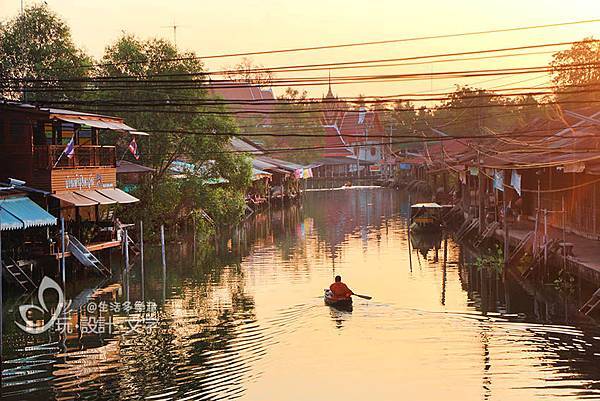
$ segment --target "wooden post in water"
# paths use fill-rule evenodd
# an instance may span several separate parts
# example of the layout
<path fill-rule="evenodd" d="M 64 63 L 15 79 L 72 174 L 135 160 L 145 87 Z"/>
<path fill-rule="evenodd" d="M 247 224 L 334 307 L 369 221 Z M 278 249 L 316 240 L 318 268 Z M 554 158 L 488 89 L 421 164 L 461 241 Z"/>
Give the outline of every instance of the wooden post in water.
<path fill-rule="evenodd" d="M 565 208 L 564 195 L 562 197 L 562 224 L 563 228 L 562 233 L 562 239 L 563 245 L 562 249 L 563 253 L 563 269 L 566 270 L 566 258 L 567 254 L 566 249 L 567 251 L 566 242 L 566 212 Z"/>
<path fill-rule="evenodd" d="M 192 226 L 193 232 L 193 260 L 195 264 L 196 258 L 196 217 L 195 213 L 192 213 L 192 222 L 193 228 Z"/>
<path fill-rule="evenodd" d="M 1 218 L 2 212 L 1 214 L 2 208 L 0 204 L 0 356 L 3 355 L 3 295 L 2 291 L 3 275 L 3 269 L 2 248 L 2 222 Z M 0 358 L 0 372 L 2 372 L 2 362 L 3 358 Z"/>
<path fill-rule="evenodd" d="M 504 245 L 503 256 L 504 262 L 503 277 L 508 269 L 508 265 L 510 250 L 509 233 L 508 210 L 506 198 L 506 191 L 509 189 L 505 189 L 503 196 L 503 207 L 504 223 L 503 221 Z"/>
<path fill-rule="evenodd" d="M 412 274 L 412 261 L 411 240 L 411 231 L 410 227 L 411 223 L 411 197 L 409 192 L 408 198 L 409 212 L 409 216 L 407 224 L 407 232 L 408 244 L 409 264 L 410 271 Z"/>
<path fill-rule="evenodd" d="M 486 189 L 485 182 L 483 173 L 481 170 L 481 163 L 479 163 L 478 178 L 478 191 L 479 189 L 478 203 L 479 233 L 481 234 L 483 231 L 485 223 L 485 206 L 484 201 L 485 203 Z"/>
<path fill-rule="evenodd" d="M 166 297 L 166 261 L 165 246 L 165 242 L 164 225 L 161 225 L 160 231 L 161 241 L 162 266 L 163 268 L 163 302 L 165 301 Z"/>
<path fill-rule="evenodd" d="M 543 210 L 544 216 L 544 245 L 544 275 L 545 275 L 547 267 L 548 251 L 547 241 L 548 243 L 547 219 L 548 211 L 549 210 L 545 209 Z"/>
<path fill-rule="evenodd" d="M 65 259 L 65 251 L 66 253 L 65 244 L 65 225 L 64 218 L 65 217 L 61 216 L 61 248 L 62 252 L 61 259 L 61 269 L 62 273 L 63 289 L 66 293 L 66 289 L 65 287 L 66 283 L 66 279 L 65 266 L 66 266 Z"/>
<path fill-rule="evenodd" d="M 126 294 L 127 302 L 129 302 L 130 293 L 129 272 L 129 239 L 128 232 L 127 228 L 124 228 L 124 240 L 123 238 L 124 248 L 125 269 L 126 290 Z"/>
<path fill-rule="evenodd" d="M 446 300 L 446 296 L 447 274 L 447 238 L 446 233 L 444 233 L 443 246 L 443 271 L 442 284 L 441 305 L 445 305 Z"/>
<path fill-rule="evenodd" d="M 144 249 L 143 226 L 143 222 L 141 219 L 139 227 L 140 231 L 139 237 L 140 249 L 140 258 L 141 280 L 141 288 L 142 300 L 145 301 L 145 283 L 144 260 Z"/>
<path fill-rule="evenodd" d="M 534 238 L 533 245 L 533 250 L 534 254 L 537 253 L 538 249 L 538 240 L 539 220 L 539 216 L 541 204 L 540 193 L 540 180 L 538 176 L 537 189 L 537 206 L 535 210 L 536 211 L 535 218 Z"/>

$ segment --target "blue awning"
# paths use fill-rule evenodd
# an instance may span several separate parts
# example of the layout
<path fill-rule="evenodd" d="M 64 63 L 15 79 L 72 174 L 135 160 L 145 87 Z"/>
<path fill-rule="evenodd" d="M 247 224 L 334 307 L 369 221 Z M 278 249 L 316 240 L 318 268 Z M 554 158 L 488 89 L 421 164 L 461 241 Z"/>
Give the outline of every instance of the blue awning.
<path fill-rule="evenodd" d="M 2 208 L 0 211 L 0 231 L 8 230 L 21 229 L 23 228 L 23 222 Z M 0 201 L 0 205 L 4 205 L 2 201 Z"/>
<path fill-rule="evenodd" d="M 51 225 L 56 225 L 57 219 L 27 197 L 17 197 L 0 200 L 0 230 L 24 229 L 32 227 L 46 226 Z"/>

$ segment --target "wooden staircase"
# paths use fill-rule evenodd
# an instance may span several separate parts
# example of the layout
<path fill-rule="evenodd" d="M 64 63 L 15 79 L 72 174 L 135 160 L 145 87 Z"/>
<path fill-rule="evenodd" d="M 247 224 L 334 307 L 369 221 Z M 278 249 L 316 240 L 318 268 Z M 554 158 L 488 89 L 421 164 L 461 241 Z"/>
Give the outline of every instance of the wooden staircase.
<path fill-rule="evenodd" d="M 107 277 L 111 276 L 111 271 L 98 260 L 77 238 L 71 234 L 68 234 L 69 243 L 68 244 L 68 249 L 72 254 L 82 265 L 96 269 L 99 273 Z"/>
<path fill-rule="evenodd" d="M 479 222 L 478 219 L 474 219 L 470 220 L 466 220 L 461 227 L 457 233 L 456 237 L 456 241 L 460 241 L 465 238 L 468 234 L 479 226 Z"/>
<path fill-rule="evenodd" d="M 36 289 L 37 285 L 33 281 L 30 275 L 24 270 L 22 268 L 23 265 L 11 258 L 9 258 L 7 264 L 3 259 L 2 264 L 2 268 L 7 272 L 14 282 L 18 284 L 21 289 L 25 292 L 30 292 Z"/>
<path fill-rule="evenodd" d="M 453 207 L 445 211 L 442 215 L 442 219 L 446 221 L 447 220 L 449 220 L 453 218 L 461 212 L 461 210 L 459 206 L 458 205 L 454 205 Z"/>
<path fill-rule="evenodd" d="M 545 244 L 534 253 L 532 262 L 530 266 L 526 270 L 522 272 L 522 276 L 524 279 L 528 278 L 535 269 L 542 264 L 542 262 L 544 255 L 544 247 L 547 247 L 548 254 L 557 250 L 559 246 L 559 241 L 553 239 L 549 239 Z"/>
<path fill-rule="evenodd" d="M 534 232 L 532 231 L 525 235 L 525 236 L 513 250 L 510 254 L 508 261 L 508 266 L 514 266 L 523 256 L 532 245 L 532 241 L 534 236 Z"/>
<path fill-rule="evenodd" d="M 136 256 L 140 254 L 141 250 L 139 246 L 133 240 L 129 234 L 130 233 L 127 233 L 128 243 L 130 251 L 133 252 Z"/>
<path fill-rule="evenodd" d="M 487 226 L 478 239 L 474 242 L 474 246 L 477 247 L 481 246 L 482 243 L 488 238 L 492 236 L 496 229 L 500 226 L 499 222 L 495 221 L 491 223 L 491 224 Z"/>
<path fill-rule="evenodd" d="M 600 306 L 600 287 L 599 289 L 595 291 L 591 298 L 579 309 L 579 312 L 584 313 L 582 314 L 589 315 L 599 304 Z"/>

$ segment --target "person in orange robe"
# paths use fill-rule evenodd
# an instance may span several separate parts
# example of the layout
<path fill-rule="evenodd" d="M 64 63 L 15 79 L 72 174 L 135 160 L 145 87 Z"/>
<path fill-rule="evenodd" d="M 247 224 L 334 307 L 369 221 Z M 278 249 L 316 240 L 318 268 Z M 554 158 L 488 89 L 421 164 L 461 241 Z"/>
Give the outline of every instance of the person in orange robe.
<path fill-rule="evenodd" d="M 335 282 L 330 285 L 330 290 L 333 294 L 333 299 L 346 299 L 350 297 L 353 293 L 346 284 L 341 281 L 341 276 L 335 276 Z"/>

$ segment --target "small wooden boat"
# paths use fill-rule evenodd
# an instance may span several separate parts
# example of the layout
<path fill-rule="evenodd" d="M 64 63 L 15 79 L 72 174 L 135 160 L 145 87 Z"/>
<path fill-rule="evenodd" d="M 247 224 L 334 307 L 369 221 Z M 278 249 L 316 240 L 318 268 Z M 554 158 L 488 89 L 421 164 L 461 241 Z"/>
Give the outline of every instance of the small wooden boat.
<path fill-rule="evenodd" d="M 345 310 L 352 309 L 352 297 L 345 298 L 339 299 L 341 298 L 334 298 L 332 292 L 328 289 L 326 289 L 324 295 L 324 301 L 326 305 L 340 309 Z"/>
<path fill-rule="evenodd" d="M 436 203 L 420 203 L 411 205 L 410 226 L 412 231 L 428 232 L 440 230 L 442 226 L 441 217 L 441 213 L 444 208 L 440 205 Z"/>

